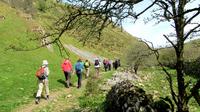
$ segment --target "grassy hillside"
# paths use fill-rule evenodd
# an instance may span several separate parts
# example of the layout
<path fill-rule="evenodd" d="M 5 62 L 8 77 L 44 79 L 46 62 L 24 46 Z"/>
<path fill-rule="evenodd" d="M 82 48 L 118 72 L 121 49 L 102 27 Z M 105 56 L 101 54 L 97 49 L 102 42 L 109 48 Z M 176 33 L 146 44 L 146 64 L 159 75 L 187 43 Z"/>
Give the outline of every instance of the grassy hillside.
<path fill-rule="evenodd" d="M 37 90 L 37 80 L 35 76 L 35 72 L 42 63 L 43 58 L 49 60 L 50 76 L 49 78 L 50 82 L 50 90 L 56 89 L 64 86 L 56 81 L 60 79 L 64 79 L 63 73 L 61 72 L 60 65 L 62 59 L 57 51 L 56 45 L 54 48 L 54 52 L 50 52 L 47 48 L 42 48 L 37 50 L 31 51 L 16 51 L 11 49 L 7 50 L 6 49 L 12 46 L 23 48 L 30 48 L 38 45 L 40 43 L 37 41 L 29 41 L 29 39 L 37 35 L 31 32 L 27 33 L 27 30 L 31 24 L 31 23 L 24 20 L 24 18 L 18 16 L 16 10 L 11 8 L 7 5 L 1 2 L 0 3 L 0 15 L 2 15 L 6 18 L 4 20 L 0 20 L 0 58 L 1 56 L 0 63 L 0 86 L 0 112 L 7 112 L 22 104 L 27 103 L 35 97 L 34 94 Z M 71 54 L 73 62 L 78 58 L 75 55 Z"/>
<path fill-rule="evenodd" d="M 108 27 L 103 30 L 100 40 L 99 40 L 95 38 L 90 38 L 86 43 L 84 47 L 82 43 L 83 42 L 78 41 L 84 38 L 79 35 L 80 32 L 76 32 L 72 35 L 68 34 L 72 32 L 69 31 L 62 36 L 61 39 L 63 43 L 69 44 L 73 44 L 73 45 L 82 49 L 88 50 L 90 51 L 112 59 L 115 57 L 121 58 L 124 57 L 124 51 L 126 51 L 127 47 L 130 46 L 136 42 L 137 42 L 136 38 L 135 38 L 126 32 L 124 31 L 122 32 L 120 28 L 118 28 Z M 54 7 L 48 9 L 44 12 L 38 11 L 37 16 L 35 17 L 38 22 L 42 25 L 44 29 L 48 29 L 48 26 L 53 26 L 55 20 L 63 15 L 63 9 L 65 9 L 65 13 L 69 10 L 60 4 L 54 4 Z M 52 4 L 50 3 L 47 5 L 51 6 Z M 87 32 L 82 31 L 81 33 L 85 33 Z M 52 31 L 47 30 L 47 32 L 51 32 Z M 56 12 L 56 16 L 55 14 Z"/>
<path fill-rule="evenodd" d="M 185 42 L 184 51 L 184 55 L 185 61 L 193 61 L 199 57 L 200 55 L 200 39 L 196 39 L 198 40 L 193 40 L 186 43 Z M 161 56 L 161 60 L 164 62 L 162 63 L 175 64 L 175 60 L 176 60 L 175 52 L 174 48 L 165 48 L 167 49 L 162 49 L 160 52 Z"/>
<path fill-rule="evenodd" d="M 198 40 L 193 40 L 187 43 L 186 43 L 184 55 L 186 59 L 188 59 L 192 60 L 198 58 L 200 55 L 200 51 L 199 53 L 200 49 L 200 39 L 196 39 Z"/>

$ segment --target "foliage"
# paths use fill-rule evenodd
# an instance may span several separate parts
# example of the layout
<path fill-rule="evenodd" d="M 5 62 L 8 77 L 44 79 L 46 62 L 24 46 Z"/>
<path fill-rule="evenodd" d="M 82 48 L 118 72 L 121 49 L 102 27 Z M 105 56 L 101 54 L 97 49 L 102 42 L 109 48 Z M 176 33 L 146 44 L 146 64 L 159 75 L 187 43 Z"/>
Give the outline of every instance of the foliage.
<path fill-rule="evenodd" d="M 137 69 L 138 71 L 139 66 L 143 65 L 144 66 L 152 65 L 154 64 L 150 62 L 149 59 L 151 58 L 151 54 L 152 54 L 150 50 L 142 43 L 138 42 L 139 43 L 136 43 L 129 48 L 129 50 L 126 55 L 126 61 L 127 65 L 134 68 L 136 75 L 137 73 Z"/>
<path fill-rule="evenodd" d="M 38 10 L 42 12 L 45 12 L 46 8 L 46 0 L 38 0 Z"/>
<path fill-rule="evenodd" d="M 148 68 L 144 69 L 141 71 L 139 71 L 140 76 L 142 80 L 142 81 L 137 80 L 139 81 L 134 82 L 134 85 L 139 86 L 137 87 L 143 88 L 146 92 L 148 94 L 152 94 L 154 99 L 158 101 L 161 96 L 162 98 L 169 97 L 171 99 L 172 99 L 171 96 L 170 89 L 169 85 L 166 84 L 167 82 L 166 78 L 164 74 L 165 74 L 160 67 L 155 67 L 153 68 Z M 198 112 L 200 111 L 200 107 L 199 107 L 197 102 L 193 99 L 192 98 L 189 102 L 189 111 L 192 112 Z M 190 76 L 185 76 L 185 81 L 189 83 L 189 87 L 192 88 L 193 84 L 195 84 L 197 80 L 194 78 Z M 177 88 L 176 75 L 172 75 L 172 79 L 174 83 L 173 84 L 173 88 L 175 89 Z M 166 69 L 172 74 L 175 74 L 176 71 L 173 69 L 168 69 L 170 68 Z M 187 89 L 188 91 L 190 90 L 188 89 Z M 176 107 L 175 110 L 176 112 Z M 177 91 L 176 89 L 175 91 Z"/>
<path fill-rule="evenodd" d="M 190 75 L 198 79 L 199 79 L 200 69 L 199 70 L 200 66 L 200 57 L 195 60 L 193 61 L 188 62 L 190 61 L 185 62 L 184 65 L 184 72 L 188 75 Z"/>
<path fill-rule="evenodd" d="M 103 112 L 104 110 L 105 93 L 100 89 L 102 84 L 103 84 L 105 79 L 111 78 L 111 77 L 113 73 L 112 70 L 111 72 L 107 72 L 102 74 L 102 77 L 98 79 L 94 79 L 94 77 L 93 76 L 88 79 L 87 82 L 86 87 L 84 93 L 84 95 L 79 99 L 80 107 L 83 109 L 88 109 L 92 111 L 93 112 Z"/>
<path fill-rule="evenodd" d="M 159 57 L 160 62 L 164 65 L 163 66 L 167 67 L 172 68 L 174 69 L 176 65 L 176 55 L 174 49 L 170 48 L 166 49 L 164 49 L 160 51 L 160 59 Z"/>
<path fill-rule="evenodd" d="M 193 40 L 189 42 L 188 41 L 185 45 L 184 52 L 184 57 L 186 61 L 191 61 L 197 59 L 200 55 L 200 51 L 199 53 L 200 47 L 200 39 L 195 39 L 197 40 Z"/>

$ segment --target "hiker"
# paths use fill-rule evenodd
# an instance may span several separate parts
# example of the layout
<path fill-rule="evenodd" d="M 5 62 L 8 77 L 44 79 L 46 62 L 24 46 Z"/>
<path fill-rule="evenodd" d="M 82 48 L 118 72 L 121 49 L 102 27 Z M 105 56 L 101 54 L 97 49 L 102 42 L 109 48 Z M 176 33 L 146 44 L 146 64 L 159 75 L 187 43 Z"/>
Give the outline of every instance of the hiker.
<path fill-rule="evenodd" d="M 99 58 L 95 58 L 94 65 L 96 73 L 97 78 L 99 76 L 100 66 L 100 62 Z"/>
<path fill-rule="evenodd" d="M 78 84 L 77 88 L 80 88 L 81 86 L 82 74 L 84 67 L 84 65 L 81 59 L 78 59 L 77 63 L 75 65 L 75 71 L 78 78 Z"/>
<path fill-rule="evenodd" d="M 115 61 L 113 63 L 113 67 L 116 71 L 119 66 L 119 63 L 117 62 L 119 62 L 116 58 Z"/>
<path fill-rule="evenodd" d="M 68 59 L 70 58 L 66 58 L 63 62 L 61 66 L 65 76 L 65 80 L 66 78 L 65 82 L 66 86 L 65 84 L 66 88 L 69 88 L 70 85 L 71 87 L 72 83 L 70 82 L 71 76 L 72 71 L 73 73 L 73 68 L 70 60 Z"/>
<path fill-rule="evenodd" d="M 120 67 L 121 66 L 120 59 L 117 59 L 118 67 Z"/>
<path fill-rule="evenodd" d="M 90 77 L 89 76 L 90 65 L 91 65 L 89 61 L 87 60 L 85 60 L 84 65 L 84 67 L 86 71 L 86 78 Z"/>
<path fill-rule="evenodd" d="M 106 73 L 107 69 L 108 71 L 108 66 L 109 66 L 108 63 L 109 65 L 109 61 L 106 59 L 104 59 L 103 62 L 104 68 Z"/>
<path fill-rule="evenodd" d="M 111 68 L 112 60 L 108 60 L 108 70 L 111 71 Z"/>
<path fill-rule="evenodd" d="M 41 68 L 43 68 L 43 70 L 42 77 L 38 77 L 38 82 L 39 82 L 38 86 L 38 90 L 36 96 L 35 103 L 38 104 L 40 100 L 42 91 L 43 90 L 43 86 L 45 86 L 46 94 L 46 100 L 50 99 L 49 98 L 49 94 L 48 79 L 49 74 L 48 61 L 47 60 L 43 60 L 43 62 Z"/>

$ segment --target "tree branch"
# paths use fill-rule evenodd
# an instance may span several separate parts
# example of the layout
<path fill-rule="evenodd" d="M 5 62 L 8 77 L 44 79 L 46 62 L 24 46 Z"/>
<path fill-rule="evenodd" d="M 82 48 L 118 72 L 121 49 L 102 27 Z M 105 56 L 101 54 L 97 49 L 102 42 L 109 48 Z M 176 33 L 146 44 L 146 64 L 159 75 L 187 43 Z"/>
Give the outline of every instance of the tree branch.
<path fill-rule="evenodd" d="M 171 92 L 172 96 L 172 98 L 174 101 L 176 105 L 178 105 L 177 96 L 175 92 L 174 91 L 173 87 L 173 83 L 171 75 L 165 68 L 161 62 L 159 60 L 159 54 L 158 49 L 154 49 L 153 44 L 152 42 L 147 41 L 143 41 L 141 40 L 149 49 L 153 51 L 159 64 L 164 72 L 166 73 L 168 82 L 169 82 Z M 147 43 L 147 42 L 151 44 L 152 46 L 151 48 Z"/>
<path fill-rule="evenodd" d="M 198 24 L 198 25 L 190 30 L 188 31 L 190 32 L 186 33 L 185 37 L 184 35 L 184 40 L 186 40 L 190 35 L 190 34 L 194 33 L 196 29 L 200 28 L 200 24 Z"/>

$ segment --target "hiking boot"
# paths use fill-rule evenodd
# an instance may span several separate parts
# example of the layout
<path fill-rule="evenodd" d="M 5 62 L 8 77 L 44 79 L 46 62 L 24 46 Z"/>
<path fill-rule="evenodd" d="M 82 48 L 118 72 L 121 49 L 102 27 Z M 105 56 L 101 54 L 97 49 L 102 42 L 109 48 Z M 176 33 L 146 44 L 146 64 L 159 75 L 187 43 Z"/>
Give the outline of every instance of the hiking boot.
<path fill-rule="evenodd" d="M 69 83 L 69 86 L 73 86 L 73 84 L 71 83 Z"/>
<path fill-rule="evenodd" d="M 68 88 L 69 88 L 69 84 L 67 83 L 65 83 L 65 87 Z"/>
<path fill-rule="evenodd" d="M 39 104 L 40 98 L 41 97 L 36 97 L 35 102 L 35 104 Z"/>
<path fill-rule="evenodd" d="M 47 95 L 46 98 L 46 100 L 49 100 L 49 95 Z"/>
<path fill-rule="evenodd" d="M 69 85 L 66 85 L 66 88 L 69 88 Z"/>

